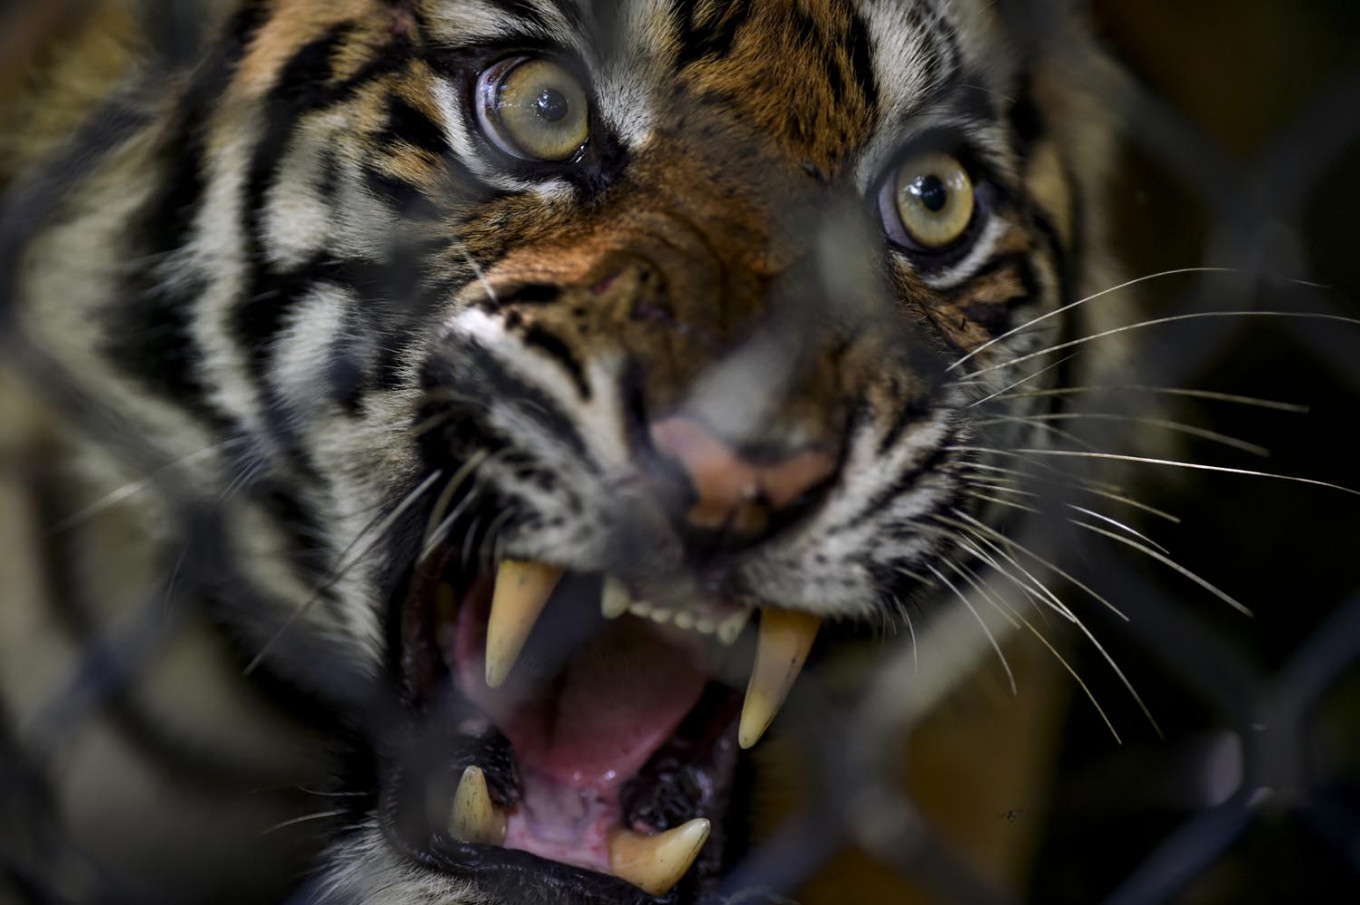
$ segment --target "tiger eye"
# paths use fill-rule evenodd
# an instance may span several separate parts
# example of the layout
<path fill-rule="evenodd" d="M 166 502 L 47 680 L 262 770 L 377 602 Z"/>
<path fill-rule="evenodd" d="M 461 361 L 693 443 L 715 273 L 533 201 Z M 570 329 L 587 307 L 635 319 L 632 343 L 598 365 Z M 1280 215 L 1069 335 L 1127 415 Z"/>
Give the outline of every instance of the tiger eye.
<path fill-rule="evenodd" d="M 520 159 L 556 163 L 570 161 L 585 145 L 590 135 L 590 108 L 585 88 L 569 70 L 550 59 L 519 57 L 496 63 L 481 75 L 478 85 L 478 117 L 484 132 L 499 149 Z"/>
<path fill-rule="evenodd" d="M 972 222 L 976 205 L 975 188 L 971 178 L 961 163 L 950 155 L 932 153 L 909 159 L 898 169 L 894 185 L 893 197 L 897 220 L 910 243 L 930 251 L 942 250 L 963 238 Z"/>

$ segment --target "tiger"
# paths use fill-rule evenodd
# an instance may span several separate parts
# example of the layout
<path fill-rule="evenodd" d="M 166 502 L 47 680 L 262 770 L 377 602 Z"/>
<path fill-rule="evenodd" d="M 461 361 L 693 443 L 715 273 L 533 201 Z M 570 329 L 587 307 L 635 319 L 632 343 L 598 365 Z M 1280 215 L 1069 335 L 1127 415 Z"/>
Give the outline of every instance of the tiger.
<path fill-rule="evenodd" d="M 422 903 L 693 903 L 715 901 L 742 849 L 743 765 L 778 719 L 804 664 L 878 632 L 963 611 L 966 561 L 1016 575 L 1006 538 L 1016 516 L 977 488 L 1015 463 L 1006 452 L 1052 443 L 1035 418 L 1065 404 L 1047 389 L 1093 377 L 1117 354 L 1052 356 L 1049 348 L 1126 320 L 1124 296 L 1080 304 L 1116 282 L 1102 203 L 1116 151 L 1110 112 L 1082 74 L 1106 65 L 1080 15 L 1055 3 L 1043 19 L 985 0 L 236 0 L 195 7 L 187 53 L 161 52 L 155 16 L 129 2 L 101 0 L 29 64 L 21 87 L 4 100 L 5 257 L 7 354 L 67 416 L 57 428 L 29 430 L 23 448 L 49 495 L 7 509 L 63 552 L 5 566 L 10 598 L 0 641 L 5 759 L 46 794 L 29 809 L 6 805 L 8 884 L 35 901 Z M 54 702 L 77 652 L 95 644 L 106 656 L 70 681 L 95 728 L 79 730 Z M 173 634 L 168 651 L 130 672 L 113 641 L 146 651 Z M 215 789 L 191 793 L 182 775 L 196 758 L 214 764 Z"/>

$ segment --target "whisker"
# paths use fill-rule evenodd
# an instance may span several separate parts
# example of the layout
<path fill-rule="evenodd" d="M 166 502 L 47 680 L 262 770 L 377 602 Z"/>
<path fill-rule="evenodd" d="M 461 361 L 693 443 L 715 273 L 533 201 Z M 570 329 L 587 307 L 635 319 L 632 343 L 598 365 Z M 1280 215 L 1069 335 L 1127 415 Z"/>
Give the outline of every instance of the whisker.
<path fill-rule="evenodd" d="M 1008 537 L 965 512 L 955 509 L 953 514 L 996 540 L 1000 543 L 1018 550 L 1043 567 L 1056 574 L 1104 606 L 1111 612 L 1126 622 L 1130 621 L 1128 616 L 1113 604 L 1086 584 L 1021 543 Z M 947 517 L 937 514 L 934 518 L 946 524 L 950 522 Z"/>
<path fill-rule="evenodd" d="M 949 366 L 946 370 L 951 372 L 991 347 L 1039 323 L 1101 298 L 1146 282 L 1178 275 L 1215 273 L 1230 274 L 1239 273 L 1237 269 L 1197 266 L 1193 267 L 1173 269 L 1142 276 L 1103 290 L 1044 314 L 1039 315 L 1024 323 L 981 345 Z"/>
<path fill-rule="evenodd" d="M 436 470 L 412 491 L 407 494 L 391 513 L 372 521 L 358 533 L 337 558 L 337 568 L 315 585 L 309 597 L 292 612 L 284 623 L 244 668 L 243 675 L 250 676 L 291 628 L 315 605 L 324 591 L 342 578 L 380 544 L 388 531 L 439 479 L 443 472 Z M 346 558 L 371 534 L 376 534 L 375 538 L 346 564 Z"/>
<path fill-rule="evenodd" d="M 1013 695 L 1018 694 L 1018 689 L 1009 663 L 996 640 L 995 636 L 977 611 L 962 592 L 932 565 L 927 564 L 927 568 L 966 606 L 979 624 L 1000 661 L 1008 678 L 1011 690 Z"/>
<path fill-rule="evenodd" d="M 479 562 L 493 565 L 501 559 L 498 548 L 501 538 L 500 534 L 505 525 L 514 514 L 512 509 L 506 508 L 490 524 L 479 550 Z"/>
<path fill-rule="evenodd" d="M 1008 361 L 985 367 L 973 373 L 977 376 L 1016 366 L 1032 359 L 1096 341 L 1108 337 L 1160 325 L 1206 319 L 1274 317 L 1343 323 L 1360 327 L 1360 319 L 1315 312 L 1286 312 L 1278 311 L 1240 310 L 1236 311 L 1220 311 L 1196 312 L 1150 319 L 1102 331 L 1019 356 Z"/>
<path fill-rule="evenodd" d="M 1164 419 L 1104 413 L 1070 412 L 1060 412 L 1023 416 L 1011 416 L 1005 419 L 995 418 L 979 422 L 975 426 L 982 427 L 997 421 L 1041 422 L 1086 420 L 1128 423 L 1161 428 L 1188 435 L 1234 448 L 1262 457 L 1268 457 L 1272 454 L 1268 448 L 1235 437 L 1181 422 Z"/>
<path fill-rule="evenodd" d="M 1041 619 L 1047 623 L 1051 606 L 1045 599 L 984 551 L 969 537 L 960 534 L 955 540 L 970 554 L 986 564 L 994 571 L 1005 578 L 1015 587 L 1022 592 L 1034 606 Z M 1059 613 L 1071 621 L 1075 621 L 1075 617 L 1064 611 Z M 1045 592 L 1052 594 L 1044 588 Z"/>
<path fill-rule="evenodd" d="M 1005 387 L 994 392 L 983 398 L 970 403 L 965 407 L 973 408 L 1004 395 L 1028 382 L 1037 378 L 1048 372 L 1057 368 L 1077 357 L 1078 352 L 1063 358 Z M 975 375 L 969 376 L 953 383 L 958 386 L 965 386 L 980 378 Z"/>
<path fill-rule="evenodd" d="M 975 423 L 974 427 L 981 428 L 1003 424 L 1022 424 L 1088 449 L 1096 449 L 1091 443 L 1073 432 L 1061 429 L 1026 416 L 1002 416 L 998 415 Z"/>
<path fill-rule="evenodd" d="M 1037 638 L 1058 661 L 1083 691 L 1111 733 L 1117 744 L 1122 744 L 1122 740 L 1112 721 L 1100 703 L 1092 690 L 1072 665 L 1061 654 L 1051 642 L 1022 614 L 1017 611 L 1013 611 L 1015 618 Z"/>
<path fill-rule="evenodd" d="M 1166 554 L 1171 553 L 1165 547 L 1128 525 L 1104 514 L 1079 506 L 1068 503 L 1068 507 L 1083 514 L 1099 519 L 1112 525 L 1143 541 L 1149 545 Z"/>
<path fill-rule="evenodd" d="M 342 809 L 315 813 L 295 818 L 278 823 L 261 831 L 262 836 L 292 826 L 312 821 L 330 818 L 345 815 L 347 811 Z"/>
<path fill-rule="evenodd" d="M 1005 450 L 962 446 L 949 448 L 957 451 L 982 453 L 1023 458 L 1034 456 L 1075 457 L 1100 459 L 1157 465 L 1218 473 L 1265 478 L 1325 488 L 1360 497 L 1360 490 L 1328 482 L 1294 476 L 1221 466 L 1108 453 L 1067 450 L 1047 450 L 1029 449 Z"/>
<path fill-rule="evenodd" d="M 919 654 L 917 637 L 911 617 L 908 606 L 899 602 L 898 607 L 907 625 L 912 646 L 913 668 L 914 675 L 919 673 Z M 902 567 L 896 567 L 896 571 L 920 581 L 924 585 L 930 584 L 928 579 Z"/>
<path fill-rule="evenodd" d="M 1235 599 L 1195 573 L 1166 556 L 1151 548 L 1134 540 L 1081 521 L 1071 520 L 1072 524 L 1109 538 L 1143 553 L 1168 566 L 1212 593 L 1243 614 L 1249 616 L 1254 616 L 1253 612 Z"/>
<path fill-rule="evenodd" d="M 431 512 L 422 541 L 421 561 L 426 559 L 451 525 L 451 521 L 446 524 L 444 520 L 449 505 L 454 495 L 463 484 L 490 455 L 484 450 L 478 450 L 465 462 L 453 476 L 442 492 Z"/>
<path fill-rule="evenodd" d="M 476 533 L 481 521 L 481 517 L 477 516 L 472 522 L 463 543 L 460 563 L 465 571 L 467 570 L 471 561 Z"/>
<path fill-rule="evenodd" d="M 991 497 L 973 490 L 964 490 L 964 495 L 980 500 L 1033 514 L 1041 514 L 1041 510 L 1036 508 L 1013 502 Z"/>
<path fill-rule="evenodd" d="M 1058 611 L 1070 615 L 1073 623 L 1092 645 L 1111 668 L 1154 729 L 1159 737 L 1164 737 L 1162 730 L 1146 704 L 1130 680 L 1111 655 L 1090 630 L 1071 610 L 1054 597 L 1058 607 Z M 953 510 L 956 515 L 970 522 L 1008 546 L 1014 547 L 1049 568 L 1055 568 L 1023 545 L 1003 535 L 961 511 Z M 1054 569 L 1057 573 L 1076 586 L 1103 603 L 1115 613 L 1128 621 L 1126 616 L 1086 586 L 1060 570 Z M 973 535 L 985 541 L 975 530 Z M 945 517 L 935 516 L 941 521 Z"/>
<path fill-rule="evenodd" d="M 1013 629 L 1018 629 L 1020 625 L 1014 615 L 1006 610 L 1013 610 L 1008 606 L 1003 609 L 991 596 L 989 592 L 985 590 L 979 578 L 975 572 L 951 560 L 947 560 L 946 564 L 965 581 L 1010 624 Z"/>
<path fill-rule="evenodd" d="M 249 437 L 242 436 L 232 438 L 209 446 L 158 467 L 146 476 L 123 485 L 58 522 L 52 529 L 52 535 L 61 534 L 76 527 L 141 492 L 156 482 L 158 476 L 181 466 L 190 465 L 219 451 L 238 444 L 249 442 Z"/>
<path fill-rule="evenodd" d="M 1263 408 L 1298 414 L 1306 414 L 1310 412 L 1309 406 L 1253 397 L 1202 390 L 1179 388 L 1165 388 L 1136 385 L 1111 385 L 1107 386 L 1078 386 L 1032 391 L 1007 395 L 999 398 L 1012 399 L 1084 394 L 1098 392 L 1138 392 L 1201 399 Z"/>
<path fill-rule="evenodd" d="M 1061 481 L 1035 476 L 1020 470 L 972 462 L 964 464 L 968 468 L 1014 475 L 1031 481 L 1074 489 L 1127 505 L 1176 524 L 1183 522 L 1179 517 L 1122 494 L 1118 487 L 1113 491 L 1104 489 L 1100 486 L 1086 486 L 1098 484 L 1085 479 L 1080 479 L 1076 482 L 1072 481 Z"/>

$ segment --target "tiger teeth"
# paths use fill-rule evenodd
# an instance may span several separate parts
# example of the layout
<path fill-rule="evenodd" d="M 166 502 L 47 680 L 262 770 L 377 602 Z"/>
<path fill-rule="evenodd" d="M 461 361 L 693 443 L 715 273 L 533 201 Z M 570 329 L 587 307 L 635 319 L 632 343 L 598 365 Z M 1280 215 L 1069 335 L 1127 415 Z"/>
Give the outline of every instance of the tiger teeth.
<path fill-rule="evenodd" d="M 676 885 L 694 863 L 710 833 L 710 820 L 698 818 L 656 836 L 646 836 L 626 830 L 616 831 L 610 841 L 610 872 L 653 896 L 663 896 Z"/>
<path fill-rule="evenodd" d="M 527 639 L 563 573 L 560 569 L 537 563 L 529 563 L 506 560 L 498 568 L 487 630 L 486 659 L 485 664 L 487 685 L 492 688 L 500 687 L 509 675 Z"/>
<path fill-rule="evenodd" d="M 621 580 L 609 575 L 604 582 L 601 600 L 601 608 L 603 616 L 610 620 L 616 619 L 627 613 L 632 602 L 627 586 Z"/>
<path fill-rule="evenodd" d="M 454 799 L 453 810 L 448 831 L 459 841 L 489 845 L 501 845 L 505 838 L 507 823 L 506 815 L 498 810 L 491 798 L 483 770 L 476 766 L 469 766 L 462 775 Z"/>
<path fill-rule="evenodd" d="M 821 618 L 810 614 L 783 610 L 763 609 L 761 613 L 757 649 L 740 720 L 738 735 L 739 745 L 748 750 L 757 743 L 773 721 L 802 669 L 821 625 Z"/>
<path fill-rule="evenodd" d="M 751 617 L 753 611 L 750 607 L 731 616 L 716 625 L 716 632 L 719 642 L 725 646 L 731 646 L 738 639 Z"/>

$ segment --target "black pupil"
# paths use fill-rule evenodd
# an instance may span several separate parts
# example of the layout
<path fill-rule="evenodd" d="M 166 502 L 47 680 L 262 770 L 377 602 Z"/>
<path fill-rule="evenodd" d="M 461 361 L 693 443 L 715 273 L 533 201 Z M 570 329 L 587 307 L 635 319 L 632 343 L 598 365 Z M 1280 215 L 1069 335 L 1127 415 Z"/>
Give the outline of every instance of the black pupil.
<path fill-rule="evenodd" d="M 535 105 L 538 115 L 547 122 L 552 123 L 558 122 L 568 115 L 570 105 L 566 97 L 560 92 L 551 88 L 544 88 L 537 97 Z"/>
<path fill-rule="evenodd" d="M 948 201 L 948 189 L 937 176 L 931 175 L 918 180 L 913 187 L 915 193 L 927 209 L 933 213 L 937 213 L 944 209 Z"/>

